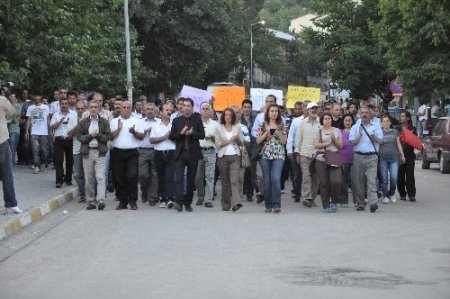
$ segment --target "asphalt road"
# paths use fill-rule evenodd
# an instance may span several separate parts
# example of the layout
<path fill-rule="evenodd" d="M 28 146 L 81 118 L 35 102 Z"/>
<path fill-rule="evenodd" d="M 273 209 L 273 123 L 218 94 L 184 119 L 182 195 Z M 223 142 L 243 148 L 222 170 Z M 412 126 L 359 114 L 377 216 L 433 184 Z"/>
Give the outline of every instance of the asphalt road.
<path fill-rule="evenodd" d="M 194 213 L 178 212 L 140 204 L 138 211 L 114 211 L 115 202 L 108 200 L 106 211 L 86 211 L 83 206 L 74 201 L 66 205 L 67 214 L 62 214 L 62 209 L 27 227 L 17 234 L 0 243 L 0 298 L 273 298 L 450 298 L 450 207 L 449 203 L 450 175 L 441 175 L 434 164 L 432 170 L 421 170 L 418 163 L 416 169 L 418 190 L 417 201 L 383 205 L 374 215 L 369 212 L 356 212 L 353 208 L 341 209 L 335 214 L 324 214 L 317 208 L 306 208 L 291 201 L 289 193 L 283 196 L 281 215 L 265 214 L 263 206 L 253 203 L 245 203 L 243 209 L 236 213 L 222 211 L 217 200 L 213 209 L 194 207 Z"/>

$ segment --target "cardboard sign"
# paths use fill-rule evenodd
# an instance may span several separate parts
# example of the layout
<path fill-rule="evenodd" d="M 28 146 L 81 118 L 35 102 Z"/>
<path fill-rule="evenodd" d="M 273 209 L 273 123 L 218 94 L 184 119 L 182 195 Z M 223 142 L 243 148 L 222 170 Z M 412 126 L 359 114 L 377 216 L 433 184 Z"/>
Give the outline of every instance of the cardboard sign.
<path fill-rule="evenodd" d="M 214 104 L 214 109 L 217 111 L 222 111 L 229 106 L 234 104 L 241 108 L 242 101 L 245 99 L 245 88 L 240 86 L 216 86 L 213 88 Z"/>
<path fill-rule="evenodd" d="M 283 90 L 267 89 L 255 88 L 251 88 L 250 93 L 250 99 L 252 100 L 253 106 L 253 110 L 258 111 L 262 108 L 261 107 L 265 106 L 265 100 L 268 95 L 273 95 L 276 97 L 278 106 L 279 105 L 283 105 Z"/>
<path fill-rule="evenodd" d="M 295 102 L 300 101 L 304 101 L 319 102 L 320 98 L 320 88 L 311 87 L 295 86 L 290 86 L 292 85 L 288 86 L 287 99 L 286 107 L 289 108 L 294 108 L 294 106 Z"/>
<path fill-rule="evenodd" d="M 200 89 L 186 85 L 184 85 L 181 91 L 180 96 L 181 97 L 191 98 L 194 102 L 194 111 L 196 112 L 200 112 L 200 108 L 201 104 L 207 102 L 209 103 L 211 99 L 211 93 L 208 91 Z"/>

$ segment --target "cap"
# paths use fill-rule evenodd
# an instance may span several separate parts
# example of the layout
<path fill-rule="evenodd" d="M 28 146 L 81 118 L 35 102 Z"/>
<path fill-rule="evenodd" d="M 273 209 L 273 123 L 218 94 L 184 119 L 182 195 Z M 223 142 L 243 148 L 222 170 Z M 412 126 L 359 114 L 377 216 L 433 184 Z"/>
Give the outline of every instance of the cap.
<path fill-rule="evenodd" d="M 319 106 L 315 103 L 308 103 L 307 108 L 308 109 L 310 109 L 314 107 L 318 107 Z"/>

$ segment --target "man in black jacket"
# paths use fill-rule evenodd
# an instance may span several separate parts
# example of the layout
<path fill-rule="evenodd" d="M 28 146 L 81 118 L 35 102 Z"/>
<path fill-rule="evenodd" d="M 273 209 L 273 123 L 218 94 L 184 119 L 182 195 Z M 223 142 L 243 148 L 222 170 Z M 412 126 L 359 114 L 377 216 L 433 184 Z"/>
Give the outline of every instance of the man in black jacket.
<path fill-rule="evenodd" d="M 205 134 L 202 120 L 198 114 L 193 114 L 193 108 L 194 104 L 192 99 L 188 98 L 184 98 L 183 107 L 183 115 L 175 118 L 173 122 L 169 138 L 176 143 L 175 158 L 175 194 L 176 200 L 175 207 L 180 213 L 183 209 L 184 204 L 186 211 L 191 212 L 192 210 L 191 203 L 192 203 L 195 180 L 198 161 L 203 157 L 200 145 L 199 140 L 205 138 Z M 185 168 L 187 168 L 187 189 L 184 196 L 183 191 Z"/>

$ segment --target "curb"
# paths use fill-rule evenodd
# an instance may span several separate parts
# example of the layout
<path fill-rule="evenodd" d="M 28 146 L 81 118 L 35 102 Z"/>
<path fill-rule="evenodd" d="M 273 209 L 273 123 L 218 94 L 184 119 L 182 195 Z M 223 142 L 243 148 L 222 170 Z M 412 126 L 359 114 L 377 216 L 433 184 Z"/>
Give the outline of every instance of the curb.
<path fill-rule="evenodd" d="M 1 223 L 0 236 L 0 241 L 16 233 L 26 226 L 41 219 L 42 217 L 51 212 L 56 210 L 63 205 L 78 196 L 78 189 L 79 188 L 75 187 L 62 194 L 56 196 L 49 199 L 38 207 L 33 207 L 11 219 Z"/>

